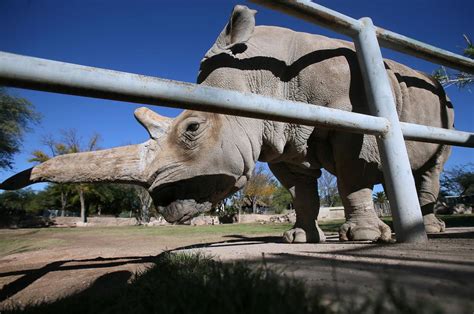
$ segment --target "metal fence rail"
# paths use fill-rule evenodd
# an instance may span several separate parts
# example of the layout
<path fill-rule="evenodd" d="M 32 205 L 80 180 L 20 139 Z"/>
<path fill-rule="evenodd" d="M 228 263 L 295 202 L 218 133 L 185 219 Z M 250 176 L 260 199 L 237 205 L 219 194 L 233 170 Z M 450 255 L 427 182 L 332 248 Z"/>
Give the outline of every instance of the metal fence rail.
<path fill-rule="evenodd" d="M 271 6 L 353 37 L 362 71 L 371 110 L 374 116 L 360 114 L 301 103 L 276 99 L 259 95 L 226 90 L 128 73 L 90 67 L 0 52 L 0 84 L 23 88 L 131 102 L 198 110 L 302 124 L 353 132 L 377 135 L 384 170 L 384 174 L 394 218 L 394 225 L 398 242 L 423 242 L 427 239 L 404 141 L 404 137 L 411 140 L 450 144 L 474 148 L 474 134 L 465 132 L 399 122 L 392 93 L 377 40 L 389 47 L 433 61 L 474 74 L 474 61 L 375 27 L 369 18 L 356 20 L 308 1 L 299 0 L 252 0 L 256 2 Z"/>
<path fill-rule="evenodd" d="M 0 85 L 67 94 L 122 101 L 211 112 L 302 124 L 367 134 L 382 135 L 388 131 L 389 123 L 385 118 L 377 117 L 334 109 L 311 105 L 305 103 L 275 99 L 260 95 L 240 92 L 130 73 L 24 56 L 0 51 Z M 401 122 L 404 136 L 410 140 L 450 144 L 474 148 L 474 135 L 470 133 Z"/>
<path fill-rule="evenodd" d="M 362 28 L 362 22 L 353 18 L 307 0 L 250 0 L 250 1 L 291 15 L 351 37 L 357 36 Z M 377 26 L 375 30 L 380 46 L 381 46 L 412 55 L 422 59 L 446 66 L 455 69 L 469 73 L 474 73 L 474 60 L 436 47 L 384 29 Z"/>

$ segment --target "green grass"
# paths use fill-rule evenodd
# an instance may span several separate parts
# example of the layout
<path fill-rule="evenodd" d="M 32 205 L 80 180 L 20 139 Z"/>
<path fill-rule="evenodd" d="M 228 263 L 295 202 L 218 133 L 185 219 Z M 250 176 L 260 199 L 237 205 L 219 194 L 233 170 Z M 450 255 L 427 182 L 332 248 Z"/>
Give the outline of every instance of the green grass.
<path fill-rule="evenodd" d="M 36 230 L 28 232 L 17 234 L 19 233 L 11 234 L 6 234 L 3 231 L 0 235 L 0 256 L 37 250 L 39 250 L 59 245 L 64 243 L 65 241 L 61 239 L 53 238 L 38 239 L 37 234 L 42 230 Z"/>
<path fill-rule="evenodd" d="M 459 215 L 437 215 L 437 217 L 445 222 L 447 228 L 456 227 L 473 227 L 474 225 L 474 214 L 461 214 Z M 381 219 L 393 229 L 393 221 L 392 217 L 382 217 Z"/>
<path fill-rule="evenodd" d="M 335 220 L 325 221 L 318 222 L 318 224 L 323 231 L 326 232 L 333 232 L 337 233 L 339 231 L 339 227 L 346 221 L 343 219 L 339 219 Z"/>
<path fill-rule="evenodd" d="M 470 227 L 474 226 L 474 214 L 465 214 L 463 215 L 440 215 L 436 216 L 441 219 L 446 223 L 446 227 L 450 228 L 451 227 Z"/>
<path fill-rule="evenodd" d="M 257 236 L 261 235 L 278 236 L 282 235 L 284 231 L 289 230 L 293 225 L 289 223 L 274 224 L 272 223 L 265 224 L 254 223 L 250 224 L 227 224 L 210 226 L 185 226 L 181 225 L 175 226 L 146 227 L 142 226 L 103 227 L 69 228 L 52 228 L 9 230 L 0 230 L 0 256 L 4 256 L 10 254 L 42 249 L 67 244 L 69 240 L 75 236 L 102 237 L 119 237 L 124 238 L 138 236 L 184 238 L 200 237 L 201 239 L 207 236 L 212 237 L 216 237 L 228 235 Z M 474 226 L 474 214 L 469 215 L 449 215 L 437 216 L 446 222 L 447 227 L 463 227 Z M 322 230 L 328 233 L 337 232 L 344 220 L 323 221 L 319 223 Z M 382 220 L 393 228 L 392 217 L 384 217 Z"/>
<path fill-rule="evenodd" d="M 0 230 L 0 256 L 43 249 L 51 248 L 59 245 L 64 246 L 74 242 L 79 237 L 93 240 L 96 238 L 100 239 L 111 238 L 115 241 L 123 241 L 132 242 L 139 238 L 145 237 L 158 238 L 187 239 L 191 239 L 195 238 L 201 240 L 208 238 L 214 240 L 227 235 L 238 235 L 251 237 L 260 235 L 279 236 L 285 231 L 291 228 L 291 224 L 230 224 L 228 225 L 202 226 L 185 226 L 181 225 L 175 226 L 146 227 L 142 226 L 104 227 L 57 228 L 23 229 L 6 229 Z"/>
<path fill-rule="evenodd" d="M 137 226 L 103 227 L 91 227 L 69 228 L 47 228 L 41 229 L 41 232 L 48 233 L 55 235 L 64 234 L 86 233 L 91 235 L 95 234 L 126 235 L 139 235 L 162 236 L 181 236 L 185 237 L 195 235 L 214 235 L 237 234 L 248 234 L 253 235 L 284 232 L 292 226 L 289 224 L 263 224 L 253 223 L 251 224 L 227 224 L 217 225 L 197 226 L 177 225 L 153 227 Z"/>
<path fill-rule="evenodd" d="M 354 297 L 350 295 L 339 296 L 339 299 L 325 295 L 323 291 L 307 287 L 302 281 L 286 277 L 267 267 L 264 262 L 258 267 L 251 268 L 243 263 L 223 264 L 201 254 L 174 254 L 164 253 L 158 257 L 153 267 L 136 277 L 128 285 L 126 276 L 112 285 L 102 286 L 100 277 L 93 286 L 81 293 L 51 303 L 29 304 L 21 311 L 20 307 L 9 309 L 3 313 L 66 313 L 70 314 L 79 313 L 185 313 L 201 314 L 224 313 L 228 314 L 241 313 L 361 313 L 441 313 L 433 303 L 427 304 L 420 300 L 410 299 L 401 291 L 388 282 L 385 289 L 376 295 L 367 296 L 362 300 L 355 301 Z M 105 275 L 111 277 L 114 273 Z"/>

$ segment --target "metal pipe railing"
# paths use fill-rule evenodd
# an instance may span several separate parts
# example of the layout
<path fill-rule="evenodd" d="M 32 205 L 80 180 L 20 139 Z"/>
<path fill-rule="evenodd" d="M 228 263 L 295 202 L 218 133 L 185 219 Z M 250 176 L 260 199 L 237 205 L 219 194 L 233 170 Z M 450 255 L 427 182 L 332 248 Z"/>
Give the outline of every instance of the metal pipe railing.
<path fill-rule="evenodd" d="M 32 89 L 60 93 L 162 106 L 180 108 L 234 115 L 323 127 L 358 133 L 364 133 L 376 135 L 382 135 L 390 128 L 386 119 L 308 104 L 276 99 L 256 94 L 246 93 L 146 76 L 67 63 L 0 52 L 0 85 Z"/>
<path fill-rule="evenodd" d="M 427 242 L 427 236 L 425 231 L 424 224 L 413 175 L 396 108 L 395 99 L 392 92 L 391 85 L 377 40 L 375 29 L 370 18 L 362 18 L 361 22 L 362 26 L 358 36 L 354 39 L 365 88 L 371 113 L 377 116 L 386 118 L 390 123 L 390 129 L 384 136 L 378 139 L 378 146 L 383 168 L 384 180 L 387 194 L 390 201 L 397 241 L 402 242 Z"/>
<path fill-rule="evenodd" d="M 446 129 L 422 125 L 414 124 L 410 123 L 400 122 L 400 124 L 405 140 L 409 140 L 427 142 L 452 145 L 466 147 L 474 147 L 474 133 L 459 131 L 450 129 Z"/>
<path fill-rule="evenodd" d="M 330 128 L 334 128 L 350 132 L 381 135 L 387 132 L 389 125 L 387 119 L 285 100 L 280 100 L 260 95 L 226 90 L 194 84 L 168 80 L 124 72 L 115 71 L 13 54 L 0 51 L 0 85 L 32 89 L 51 92 L 131 102 L 228 114 Z M 404 136 L 411 140 L 442 143 L 468 147 L 474 147 L 474 134 L 465 132 L 405 123 L 401 123 Z"/>
<path fill-rule="evenodd" d="M 301 18 L 312 23 L 325 27 L 354 38 L 359 33 L 361 26 L 360 21 L 307 0 L 249 0 L 252 2 L 263 5 L 269 8 L 275 9 L 290 15 Z M 474 74 L 474 60 L 453 53 L 390 31 L 377 27 L 376 32 L 379 44 L 384 47 L 409 54 L 434 63 L 439 64 L 468 73 Z"/>

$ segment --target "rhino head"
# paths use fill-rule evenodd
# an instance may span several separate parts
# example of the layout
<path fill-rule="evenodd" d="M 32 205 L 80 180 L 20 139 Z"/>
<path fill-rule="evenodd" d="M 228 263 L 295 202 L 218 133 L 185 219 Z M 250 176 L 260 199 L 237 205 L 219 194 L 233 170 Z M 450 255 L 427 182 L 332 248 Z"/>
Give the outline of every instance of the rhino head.
<path fill-rule="evenodd" d="M 147 188 L 156 206 L 168 222 L 183 222 L 202 212 L 210 210 L 216 203 L 245 185 L 254 167 L 256 158 L 252 148 L 252 143 L 246 135 L 245 124 L 239 129 L 230 126 L 235 117 L 195 111 L 185 111 L 174 119 L 163 117 L 143 106 L 135 111 L 135 117 L 148 131 L 150 139 L 144 143 L 91 152 L 84 152 L 57 156 L 41 164 L 12 176 L 1 184 L 0 188 L 6 190 L 18 189 L 37 182 L 76 183 L 110 182 L 136 184 Z"/>
<path fill-rule="evenodd" d="M 13 176 L 1 184 L 0 188 L 7 190 L 17 189 L 38 182 L 75 183 L 106 182 L 136 184 L 147 188 L 156 206 L 168 222 L 182 222 L 204 211 L 208 211 L 221 200 L 244 186 L 250 177 L 260 153 L 264 127 L 260 120 L 194 111 L 185 111 L 174 119 L 163 117 L 143 106 L 135 111 L 135 117 L 148 131 L 150 139 L 145 143 L 92 152 L 62 155 Z M 226 66 L 216 67 L 205 62 L 210 56 L 227 52 L 233 54 L 234 49 L 249 39 L 255 26 L 254 11 L 242 6 L 235 6 L 229 21 L 213 46 L 206 55 L 202 63 L 198 83 L 230 89 L 242 90 L 247 81 L 237 73 L 226 73 Z"/>

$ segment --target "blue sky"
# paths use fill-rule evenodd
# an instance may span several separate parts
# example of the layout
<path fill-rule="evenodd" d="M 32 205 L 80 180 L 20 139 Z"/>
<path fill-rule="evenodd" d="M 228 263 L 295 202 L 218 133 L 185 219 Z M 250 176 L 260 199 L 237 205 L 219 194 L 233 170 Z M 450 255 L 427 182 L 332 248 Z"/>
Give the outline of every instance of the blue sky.
<path fill-rule="evenodd" d="M 182 1 L 62 0 L 1 0 L 0 5 L 0 50 L 20 54 L 183 81 L 195 82 L 200 60 L 223 28 L 234 5 L 245 4 L 259 11 L 256 18 L 257 25 L 278 25 L 300 31 L 317 33 L 333 37 L 348 38 L 305 22 L 244 1 L 220 0 Z M 94 131 L 102 135 L 101 148 L 144 142 L 147 138 L 147 132 L 133 119 L 133 112 L 139 105 L 120 102 L 16 89 L 10 89 L 11 93 L 29 99 L 43 116 L 42 122 L 26 134 L 22 152 L 15 157 L 15 166 L 13 170 L 0 172 L 0 182 L 16 172 L 33 166 L 26 161 L 33 150 L 41 148 L 41 137 L 47 134 L 58 134 L 61 129 L 75 128 L 85 141 Z M 467 0 L 444 0 L 352 1 L 346 0 L 334 1 L 322 0 L 318 3 L 356 18 L 370 16 L 376 25 L 460 54 L 465 45 L 462 34 L 468 34 L 474 39 L 472 20 L 474 2 Z M 473 132 L 474 104 L 474 94 L 467 90 L 459 91 L 455 86 L 446 90 L 456 109 L 456 128 Z M 384 57 L 393 59 L 422 71 L 430 73 L 439 66 L 415 58 L 384 50 Z M 474 161 L 473 151 L 466 148 L 454 148 L 448 167 Z M 181 111 L 160 107 L 153 108 L 162 115 L 175 116 Z"/>

